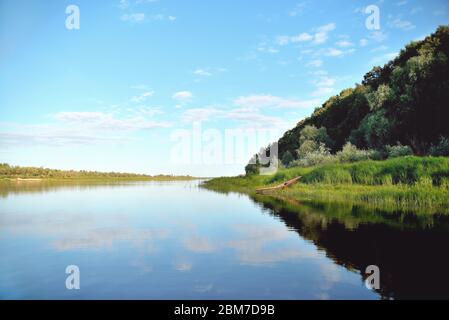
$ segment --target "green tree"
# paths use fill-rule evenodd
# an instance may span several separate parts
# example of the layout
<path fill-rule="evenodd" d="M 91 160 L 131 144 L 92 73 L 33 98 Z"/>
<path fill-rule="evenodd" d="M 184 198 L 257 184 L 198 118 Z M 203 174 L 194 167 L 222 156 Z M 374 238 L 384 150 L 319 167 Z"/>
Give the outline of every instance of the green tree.
<path fill-rule="evenodd" d="M 247 176 L 260 174 L 259 173 L 260 171 L 260 166 L 259 155 L 257 154 L 253 156 L 253 157 L 247 165 L 246 164 L 245 171 Z"/>
<path fill-rule="evenodd" d="M 337 152 L 349 141 L 360 149 L 374 149 L 385 151 L 387 145 L 393 145 L 399 142 L 402 146 L 410 146 L 414 154 L 425 155 L 437 148 L 436 142 L 441 136 L 449 138 L 449 110 L 448 106 L 449 98 L 449 26 L 440 26 L 436 32 L 421 41 L 413 41 L 402 50 L 398 56 L 383 66 L 376 66 L 365 75 L 361 85 L 343 90 L 337 95 L 331 97 L 313 112 L 311 116 L 302 120 L 293 128 L 285 133 L 278 142 L 281 157 L 288 151 L 294 155 L 298 151 L 301 157 L 310 152 L 316 151 L 320 143 L 324 143 L 333 153 Z"/>
<path fill-rule="evenodd" d="M 392 124 L 389 119 L 385 116 L 385 112 L 382 108 L 368 115 L 362 122 L 359 128 L 355 130 L 352 134 L 349 140 L 359 147 L 364 148 L 376 149 L 379 150 L 384 148 L 384 146 L 388 144 L 392 138 L 391 131 L 392 133 Z"/>
<path fill-rule="evenodd" d="M 288 167 L 294 160 L 294 158 L 290 151 L 286 151 L 282 157 L 281 161 L 284 166 Z"/>
<path fill-rule="evenodd" d="M 312 125 L 307 125 L 301 130 L 299 140 L 299 148 L 297 151 L 299 157 L 301 158 L 305 156 L 309 153 L 311 153 L 318 150 L 321 144 L 327 147 L 331 144 L 331 140 L 328 136 L 326 128 L 322 127 L 319 129 Z"/>

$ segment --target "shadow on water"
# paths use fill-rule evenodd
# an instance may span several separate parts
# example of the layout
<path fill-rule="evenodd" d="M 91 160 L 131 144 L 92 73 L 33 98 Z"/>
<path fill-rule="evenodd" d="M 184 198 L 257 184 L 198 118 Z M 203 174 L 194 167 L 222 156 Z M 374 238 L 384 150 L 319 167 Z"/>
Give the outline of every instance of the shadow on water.
<path fill-rule="evenodd" d="M 300 237 L 312 242 L 336 263 L 352 271 L 359 272 L 363 281 L 367 278 L 365 272 L 367 266 L 376 265 L 380 270 L 380 289 L 376 290 L 383 299 L 449 299 L 449 257 L 446 246 L 449 242 L 449 216 L 444 214 L 419 212 L 421 213 L 374 209 L 350 203 L 346 204 L 294 199 L 279 197 L 250 194 L 249 197 L 267 213 L 280 220 L 290 229 L 296 231 Z M 228 193 L 217 190 L 210 190 L 215 192 Z"/>
<path fill-rule="evenodd" d="M 412 212 L 384 212 L 380 210 L 367 209 L 351 204 L 346 205 L 306 201 L 302 202 L 290 199 L 284 199 L 253 195 L 249 196 L 266 211 L 282 220 L 288 227 L 297 232 L 302 237 L 312 242 L 326 252 L 327 256 L 348 269 L 359 271 L 364 280 L 366 267 L 370 265 L 377 265 L 380 269 L 380 276 L 381 287 L 378 291 L 382 298 L 387 299 L 449 298 L 449 258 L 446 247 L 449 242 L 449 217 L 445 215 L 434 214 L 428 215 L 416 215 Z"/>

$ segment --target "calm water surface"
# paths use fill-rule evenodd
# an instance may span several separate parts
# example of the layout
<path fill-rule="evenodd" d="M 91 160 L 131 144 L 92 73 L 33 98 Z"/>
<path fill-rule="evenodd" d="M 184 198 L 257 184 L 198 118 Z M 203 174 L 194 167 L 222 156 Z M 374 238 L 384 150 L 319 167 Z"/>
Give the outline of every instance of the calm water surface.
<path fill-rule="evenodd" d="M 92 184 L 4 183 L 0 185 L 0 298 L 8 299 L 357 299 L 447 297 L 449 266 L 446 247 L 449 242 L 449 222 L 444 216 L 424 217 L 408 213 L 386 214 L 381 212 L 365 211 L 353 206 L 335 206 L 316 203 L 254 198 L 236 194 L 222 194 L 198 188 L 198 181 L 160 183 Z M 381 268 L 381 290 L 368 290 L 364 284 L 364 269 L 372 263 Z M 67 290 L 65 269 L 68 265 L 77 265 L 81 272 L 81 290 Z"/>

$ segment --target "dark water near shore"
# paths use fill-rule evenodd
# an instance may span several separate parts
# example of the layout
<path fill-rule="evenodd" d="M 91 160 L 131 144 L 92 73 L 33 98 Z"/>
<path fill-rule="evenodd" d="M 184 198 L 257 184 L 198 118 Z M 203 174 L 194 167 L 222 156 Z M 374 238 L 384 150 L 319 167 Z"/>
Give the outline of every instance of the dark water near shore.
<path fill-rule="evenodd" d="M 402 212 L 390 213 L 364 209 L 351 205 L 334 205 L 267 198 L 251 198 L 245 195 L 215 193 L 198 187 L 198 181 L 184 182 L 72 183 L 29 182 L 25 183 L 0 183 L 0 299 L 368 299 L 391 298 L 449 298 L 449 259 L 446 248 L 449 243 L 449 218 L 441 215 L 416 215 Z M 367 289 L 364 284 L 365 268 L 369 265 L 379 265 L 381 288 L 375 291 Z M 80 268 L 81 290 L 67 290 L 65 284 L 67 275 L 64 271 L 69 264 Z"/>

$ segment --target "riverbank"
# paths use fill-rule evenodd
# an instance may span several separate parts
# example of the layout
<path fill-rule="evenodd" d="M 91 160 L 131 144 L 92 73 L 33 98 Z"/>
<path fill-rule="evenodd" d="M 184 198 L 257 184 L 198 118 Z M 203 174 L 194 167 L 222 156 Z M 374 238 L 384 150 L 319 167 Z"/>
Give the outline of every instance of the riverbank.
<path fill-rule="evenodd" d="M 414 157 L 410 156 L 381 161 L 364 161 L 346 164 L 336 164 L 305 168 L 298 167 L 279 170 L 275 175 L 267 176 L 259 175 L 217 178 L 206 181 L 202 186 L 208 189 L 220 192 L 235 192 L 253 194 L 257 188 L 270 187 L 296 177 L 301 176 L 300 182 L 288 188 L 281 190 L 274 190 L 269 194 L 300 200 L 311 199 L 329 202 L 349 202 L 372 207 L 387 209 L 391 211 L 398 210 L 410 210 L 449 213 L 449 157 Z"/>

